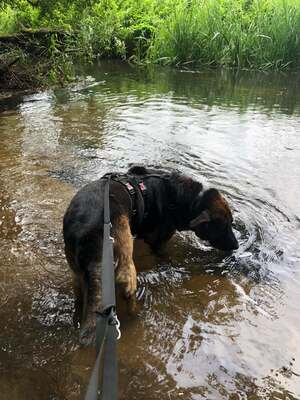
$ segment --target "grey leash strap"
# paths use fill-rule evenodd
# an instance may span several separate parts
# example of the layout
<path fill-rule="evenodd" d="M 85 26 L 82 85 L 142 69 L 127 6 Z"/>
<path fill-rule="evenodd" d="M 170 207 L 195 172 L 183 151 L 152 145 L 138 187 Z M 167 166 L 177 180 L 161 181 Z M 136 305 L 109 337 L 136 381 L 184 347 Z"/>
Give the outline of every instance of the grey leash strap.
<path fill-rule="evenodd" d="M 110 400 L 117 399 L 118 383 L 117 353 L 117 334 L 116 329 L 114 325 L 109 324 L 108 329 L 106 345 L 106 350 L 104 354 L 104 366 L 102 388 L 102 400 Z"/>
<path fill-rule="evenodd" d="M 119 322 L 116 313 L 115 285 L 113 251 L 113 239 L 110 234 L 111 230 L 109 198 L 109 191 L 110 177 L 108 176 L 104 189 L 104 227 L 103 238 L 102 261 L 102 313 L 97 313 L 96 332 L 96 361 L 92 373 L 86 394 L 85 400 L 117 400 L 118 382 L 117 353 L 116 341 L 120 338 Z M 101 372 L 101 365 L 103 371 Z"/>
<path fill-rule="evenodd" d="M 107 311 L 116 306 L 115 291 L 114 262 L 113 257 L 113 239 L 111 236 L 110 206 L 109 201 L 109 195 L 110 177 L 108 176 L 104 189 L 104 226 L 103 239 L 102 262 L 102 302 L 103 312 Z"/>

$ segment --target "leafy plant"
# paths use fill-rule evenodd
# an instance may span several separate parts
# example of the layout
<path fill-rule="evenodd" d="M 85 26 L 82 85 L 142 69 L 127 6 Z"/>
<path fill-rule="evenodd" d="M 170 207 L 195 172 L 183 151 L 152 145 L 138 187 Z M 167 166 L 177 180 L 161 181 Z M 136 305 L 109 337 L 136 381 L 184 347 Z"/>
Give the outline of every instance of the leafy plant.
<path fill-rule="evenodd" d="M 31 29 L 68 32 L 62 45 L 56 37 L 55 42 L 50 42 L 46 52 L 51 62 L 51 80 L 54 81 L 65 72 L 67 79 L 72 76 L 72 63 L 82 60 L 90 62 L 97 57 L 116 57 L 140 63 L 155 63 L 177 65 L 202 65 L 257 69 L 300 68 L 300 0 L 176 0 L 96 0 L 83 1 L 79 0 L 1 0 L 0 5 L 0 36 L 16 33 Z M 37 40 L 34 47 L 34 54 L 40 45 Z"/>

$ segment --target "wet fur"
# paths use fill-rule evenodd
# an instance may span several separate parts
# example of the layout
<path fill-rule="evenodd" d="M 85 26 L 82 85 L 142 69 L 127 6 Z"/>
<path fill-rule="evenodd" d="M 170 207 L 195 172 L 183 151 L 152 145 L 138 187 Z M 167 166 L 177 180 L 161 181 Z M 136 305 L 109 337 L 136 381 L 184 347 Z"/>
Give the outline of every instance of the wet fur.
<path fill-rule="evenodd" d="M 155 252 L 171 238 L 175 231 L 192 230 L 201 238 L 208 240 L 212 237 L 215 247 L 227 249 L 236 248 L 237 243 L 231 228 L 232 217 L 228 204 L 215 188 L 205 192 L 201 183 L 191 178 L 176 172 L 167 175 L 165 171 L 159 170 L 152 170 L 139 166 L 134 166 L 128 171 L 129 175 L 138 177 L 142 175 L 147 188 L 147 203 L 148 217 L 136 224 L 131 220 L 131 198 L 123 185 L 111 180 L 110 189 L 110 208 L 111 212 L 112 232 L 114 239 L 114 257 L 116 265 L 116 281 L 122 288 L 124 294 L 130 305 L 132 311 L 135 307 L 135 295 L 137 284 L 135 266 L 133 260 L 133 242 L 132 233 L 147 242 Z M 101 278 L 100 269 L 102 249 L 103 227 L 103 192 L 105 181 L 100 179 L 85 186 L 74 196 L 65 214 L 63 228 L 66 258 L 74 274 L 74 285 L 75 303 L 74 324 L 81 324 L 81 342 L 88 345 L 93 341 L 95 333 L 95 312 L 101 310 Z M 222 236 L 218 230 L 218 224 L 210 221 L 221 221 L 222 227 Z M 151 177 L 151 173 L 162 177 Z"/>

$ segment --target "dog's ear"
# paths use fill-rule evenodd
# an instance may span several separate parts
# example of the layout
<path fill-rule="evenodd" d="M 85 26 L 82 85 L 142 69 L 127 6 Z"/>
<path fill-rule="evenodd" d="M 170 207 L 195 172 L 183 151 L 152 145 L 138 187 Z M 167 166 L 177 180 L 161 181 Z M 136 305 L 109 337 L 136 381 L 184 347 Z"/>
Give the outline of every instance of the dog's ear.
<path fill-rule="evenodd" d="M 204 210 L 201 214 L 192 220 L 190 222 L 190 228 L 192 229 L 199 225 L 203 223 L 211 221 L 210 220 L 210 216 L 207 210 Z"/>

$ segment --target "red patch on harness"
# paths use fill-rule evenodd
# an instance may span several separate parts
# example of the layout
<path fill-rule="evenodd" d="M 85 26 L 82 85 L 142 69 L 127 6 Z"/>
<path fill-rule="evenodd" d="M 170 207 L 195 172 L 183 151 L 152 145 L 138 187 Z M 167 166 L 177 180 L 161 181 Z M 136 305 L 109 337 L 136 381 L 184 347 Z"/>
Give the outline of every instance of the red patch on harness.
<path fill-rule="evenodd" d="M 140 185 L 139 186 L 142 191 L 146 190 L 146 188 L 143 182 L 142 182 L 138 184 Z"/>
<path fill-rule="evenodd" d="M 126 184 L 127 189 L 130 190 L 134 190 L 134 188 L 128 181 Z"/>

